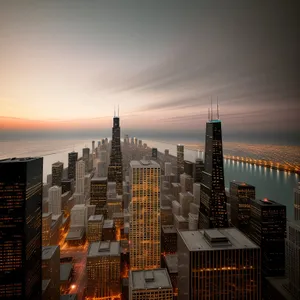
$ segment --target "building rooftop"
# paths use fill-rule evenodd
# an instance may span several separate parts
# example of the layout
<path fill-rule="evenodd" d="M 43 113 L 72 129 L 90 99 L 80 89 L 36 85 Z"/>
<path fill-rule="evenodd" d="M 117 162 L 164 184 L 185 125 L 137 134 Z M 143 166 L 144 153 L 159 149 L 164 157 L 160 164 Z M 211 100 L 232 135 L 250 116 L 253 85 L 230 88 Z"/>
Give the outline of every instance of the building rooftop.
<path fill-rule="evenodd" d="M 59 247 L 59 246 L 54 245 L 56 246 L 43 246 L 42 249 L 42 260 L 47 260 L 51 259 L 55 252 Z"/>
<path fill-rule="evenodd" d="M 122 212 L 114 212 L 112 215 L 112 217 L 113 219 L 124 218 L 124 213 Z"/>
<path fill-rule="evenodd" d="M 92 183 L 98 182 L 102 182 L 107 181 L 107 177 L 93 177 L 91 180 Z"/>
<path fill-rule="evenodd" d="M 64 263 L 60 264 L 60 281 L 68 281 L 70 277 L 73 266 L 73 264 L 71 263 Z"/>
<path fill-rule="evenodd" d="M 50 285 L 51 280 L 49 279 L 45 279 L 47 280 L 42 280 L 42 291 L 44 292 Z"/>
<path fill-rule="evenodd" d="M 75 204 L 71 210 L 72 211 L 85 209 L 86 208 L 85 204 L 76 204 L 76 206 Z"/>
<path fill-rule="evenodd" d="M 144 167 L 151 168 L 160 168 L 160 166 L 157 162 L 152 160 L 147 160 L 143 159 L 139 161 L 137 161 L 135 160 L 130 162 L 130 167 L 133 168 L 146 168 Z"/>
<path fill-rule="evenodd" d="M 48 213 L 42 213 L 42 218 L 47 218 L 51 216 L 53 214 L 50 212 L 46 212 Z M 52 220 L 52 217 L 51 218 Z"/>
<path fill-rule="evenodd" d="M 83 238 L 84 232 L 84 227 L 78 226 L 79 227 L 75 227 L 71 226 L 66 238 L 67 242 L 69 240 L 81 240 Z"/>
<path fill-rule="evenodd" d="M 88 222 L 94 222 L 92 221 L 96 222 L 103 221 L 104 218 L 103 215 L 91 215 L 88 220 Z"/>
<path fill-rule="evenodd" d="M 188 222 L 188 219 L 187 219 L 181 215 L 177 215 L 173 214 L 173 215 L 176 220 L 176 221 L 181 222 Z"/>
<path fill-rule="evenodd" d="M 215 250 L 238 249 L 244 249 L 248 248 L 255 249 L 259 249 L 259 247 L 249 239 L 241 232 L 235 228 L 228 228 L 226 229 L 212 229 L 192 231 L 180 231 L 178 232 L 181 237 L 185 243 L 189 251 L 204 251 Z"/>
<path fill-rule="evenodd" d="M 264 207 L 268 207 L 272 206 L 273 207 L 284 207 L 286 206 L 274 201 L 267 198 L 263 198 L 265 199 L 251 199 L 251 201 L 259 205 Z"/>
<path fill-rule="evenodd" d="M 61 219 L 62 215 L 63 214 L 52 214 L 52 221 L 53 221 L 57 222 L 55 221 L 59 220 L 60 217 Z"/>
<path fill-rule="evenodd" d="M 172 187 L 181 187 L 181 185 L 182 184 L 173 182 L 172 184 L 171 182 Z"/>
<path fill-rule="evenodd" d="M 170 206 L 161 206 L 160 209 L 163 210 L 172 210 L 172 207 Z"/>
<path fill-rule="evenodd" d="M 88 251 L 88 259 L 89 257 L 108 256 L 119 256 L 120 254 L 120 242 L 118 241 L 101 241 L 99 242 L 94 242 L 90 244 Z"/>
<path fill-rule="evenodd" d="M 60 300 L 77 300 L 77 294 L 67 294 L 65 295 L 60 295 Z"/>
<path fill-rule="evenodd" d="M 281 297 L 280 299 L 285 298 L 283 299 L 290 300 L 296 300 L 289 292 L 284 286 L 288 286 L 288 279 L 284 277 L 267 277 L 266 279 L 273 288 L 279 293 Z"/>
<path fill-rule="evenodd" d="M 9 158 L 0 160 L 0 163 L 13 163 L 28 162 L 33 161 L 37 159 L 43 159 L 39 157 L 29 157 L 19 158 L 13 157 L 15 158 Z"/>
<path fill-rule="evenodd" d="M 175 227 L 176 226 L 170 225 L 162 225 L 162 230 L 163 232 L 168 234 L 169 233 L 177 233 L 177 231 Z"/>
<path fill-rule="evenodd" d="M 104 220 L 103 229 L 105 228 L 106 229 L 113 228 L 114 226 L 114 220 Z"/>
<path fill-rule="evenodd" d="M 178 273 L 178 254 L 166 254 L 164 257 L 165 262 L 167 266 L 169 273 Z"/>
<path fill-rule="evenodd" d="M 130 271 L 130 288 L 133 290 L 157 289 L 172 289 L 172 285 L 167 270 L 162 268 L 161 269 L 147 270 L 134 271 Z"/>
<path fill-rule="evenodd" d="M 254 186 L 249 184 L 245 182 L 241 182 L 233 180 L 231 183 L 241 187 L 256 188 Z"/>
<path fill-rule="evenodd" d="M 63 165 L 63 162 L 58 161 L 54 163 L 53 162 L 52 166 L 59 166 Z"/>

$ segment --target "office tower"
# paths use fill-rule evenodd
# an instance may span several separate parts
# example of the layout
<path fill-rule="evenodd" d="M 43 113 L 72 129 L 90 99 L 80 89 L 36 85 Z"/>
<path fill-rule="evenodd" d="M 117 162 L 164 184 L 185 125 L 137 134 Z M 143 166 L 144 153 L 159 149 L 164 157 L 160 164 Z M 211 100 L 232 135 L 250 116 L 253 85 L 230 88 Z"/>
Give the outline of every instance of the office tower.
<path fill-rule="evenodd" d="M 186 193 L 180 193 L 179 195 L 180 211 L 180 215 L 181 215 L 186 218 L 188 218 L 190 210 L 190 204 L 193 203 L 194 199 L 194 195 L 189 192 L 184 192 Z"/>
<path fill-rule="evenodd" d="M 104 162 L 106 165 L 107 161 L 107 151 L 103 150 L 101 151 L 100 152 L 100 157 L 99 155 L 100 161 L 100 162 Z"/>
<path fill-rule="evenodd" d="M 96 215 L 103 214 L 105 218 L 107 215 L 107 206 L 106 208 L 107 200 L 107 177 L 95 177 L 91 179 L 90 205 L 96 205 L 96 212 L 94 213 L 98 214 Z"/>
<path fill-rule="evenodd" d="M 138 140 L 135 136 L 134 139 L 134 143 L 136 147 L 138 143 Z"/>
<path fill-rule="evenodd" d="M 177 232 L 176 228 L 172 225 L 165 225 L 161 226 L 161 252 L 164 254 L 169 254 L 176 253 L 177 251 Z"/>
<path fill-rule="evenodd" d="M 164 151 L 166 158 L 168 158 L 169 154 L 169 149 L 165 149 L 165 153 Z"/>
<path fill-rule="evenodd" d="M 129 299 L 132 300 L 156 299 L 163 300 L 173 300 L 173 291 L 171 282 L 170 278 L 166 269 L 158 269 L 148 270 L 130 271 L 129 276 Z"/>
<path fill-rule="evenodd" d="M 101 161 L 99 162 L 97 167 L 98 171 L 96 174 L 100 177 L 107 177 L 107 164 L 104 162 Z"/>
<path fill-rule="evenodd" d="M 193 299 L 209 299 L 213 300 L 222 299 L 253 299 L 257 300 L 261 299 L 261 275 L 260 248 L 256 245 L 241 232 L 235 228 L 230 228 L 226 229 L 212 229 L 192 231 L 179 231 L 178 236 L 178 300 Z"/>
<path fill-rule="evenodd" d="M 177 173 L 179 179 L 179 175 L 183 173 L 184 171 L 184 145 L 178 144 L 177 147 Z"/>
<path fill-rule="evenodd" d="M 75 192 L 79 194 L 84 194 L 85 176 L 85 162 L 82 160 L 78 160 L 76 164 L 76 185 Z"/>
<path fill-rule="evenodd" d="M 162 206 L 162 204 L 160 208 L 161 212 L 161 225 L 172 225 L 173 223 L 173 217 L 172 206 L 170 205 L 166 206 Z"/>
<path fill-rule="evenodd" d="M 57 215 L 61 214 L 62 210 L 61 195 L 61 187 L 56 186 L 52 186 L 49 190 L 49 213 L 50 211 L 53 215 Z"/>
<path fill-rule="evenodd" d="M 131 145 L 134 145 L 134 137 L 131 137 Z"/>
<path fill-rule="evenodd" d="M 88 251 L 86 268 L 87 270 L 87 297 L 103 299 L 113 299 L 113 296 L 120 296 L 121 290 L 120 283 L 121 277 L 120 272 L 121 268 L 120 251 L 120 246 L 119 242 L 113 241 L 101 241 L 97 242 L 91 243 Z"/>
<path fill-rule="evenodd" d="M 197 158 L 194 165 L 194 169 L 193 174 L 194 182 L 196 183 L 200 183 L 202 179 L 202 173 L 204 170 L 204 163 L 202 159 L 198 158 Z"/>
<path fill-rule="evenodd" d="M 0 234 L 1 238 L 0 245 L 0 299 L 29 300 L 38 300 L 41 298 L 42 276 L 41 272 L 42 240 L 42 202 L 43 170 L 43 158 L 13 158 L 11 159 L 0 160 Z"/>
<path fill-rule="evenodd" d="M 172 284 L 173 290 L 173 300 L 177 300 L 178 292 L 178 255 L 176 254 L 167 254 L 163 257 L 162 264 L 164 268 L 166 268 Z"/>
<path fill-rule="evenodd" d="M 85 199 L 89 199 L 90 197 L 91 182 L 92 178 L 92 174 L 86 174 L 84 180 L 84 191 Z"/>
<path fill-rule="evenodd" d="M 95 141 L 92 141 L 92 153 L 96 152 L 95 151 Z"/>
<path fill-rule="evenodd" d="M 165 176 L 171 176 L 172 172 L 172 166 L 171 162 L 165 162 Z"/>
<path fill-rule="evenodd" d="M 124 194 L 123 193 L 123 179 L 122 158 L 121 146 L 120 133 L 120 120 L 119 116 L 114 116 L 113 120 L 112 137 L 111 147 L 110 162 L 108 169 L 108 181 L 116 182 L 117 186 L 117 193 L 120 195 Z"/>
<path fill-rule="evenodd" d="M 61 182 L 63 177 L 63 163 L 58 161 L 59 162 L 55 162 L 57 163 L 52 164 L 52 186 L 61 186 Z"/>
<path fill-rule="evenodd" d="M 242 182 L 238 182 L 232 181 L 234 182 L 230 182 L 230 197 L 231 201 L 230 205 L 231 209 L 231 223 L 240 230 L 245 233 L 246 233 L 249 228 L 250 216 L 250 199 L 255 199 L 255 187 L 246 183 Z"/>
<path fill-rule="evenodd" d="M 77 226 L 84 227 L 86 224 L 86 206 L 83 204 L 76 204 L 71 210 L 71 226 Z"/>
<path fill-rule="evenodd" d="M 179 180 L 181 187 L 181 192 L 185 193 L 186 192 L 193 192 L 193 182 L 194 184 L 193 178 L 189 175 L 185 173 L 181 174 L 180 173 Z"/>
<path fill-rule="evenodd" d="M 296 220 L 300 220 L 300 182 L 299 182 L 297 187 L 294 190 L 294 219 Z"/>
<path fill-rule="evenodd" d="M 49 292 L 50 296 L 49 300 L 56 300 L 60 298 L 60 247 L 55 245 L 56 246 L 51 246 L 43 247 L 42 250 L 42 279 L 45 280 L 50 280 L 50 287 L 49 285 L 50 290 Z"/>
<path fill-rule="evenodd" d="M 142 140 L 138 140 L 138 144 L 139 148 L 142 148 Z"/>
<path fill-rule="evenodd" d="M 102 240 L 105 241 L 109 240 L 112 241 L 116 239 L 116 230 L 114 220 L 107 220 L 109 219 L 105 220 L 104 221 L 102 229 Z"/>
<path fill-rule="evenodd" d="M 153 161 L 140 160 L 142 161 L 130 161 L 130 184 L 131 188 L 130 219 L 130 230 L 129 234 L 130 246 L 130 262 L 132 270 L 151 269 L 160 267 L 160 212 L 160 182 L 161 172 L 159 164 Z"/>
<path fill-rule="evenodd" d="M 228 223 L 224 179 L 223 155 L 222 134 L 222 125 L 220 120 L 213 120 L 211 115 L 211 119 L 206 124 L 205 160 L 205 169 L 202 173 L 201 189 L 200 194 L 199 226 L 200 229 L 215 228 L 224 228 L 228 227 Z"/>
<path fill-rule="evenodd" d="M 280 276 L 284 276 L 285 266 L 284 262 L 285 260 L 285 242 L 286 220 L 286 207 L 280 204 L 265 198 L 264 200 L 251 199 L 251 210 L 250 225 L 248 235 L 261 249 L 262 267 L 262 273 L 265 277 Z"/>
<path fill-rule="evenodd" d="M 193 175 L 195 163 L 194 163 L 190 161 L 184 160 L 184 173 L 192 177 L 193 177 Z"/>
<path fill-rule="evenodd" d="M 285 272 L 288 282 L 286 287 L 289 291 L 296 299 L 300 299 L 300 284 L 299 286 L 300 278 L 300 221 L 296 221 L 292 222 L 287 222 L 287 237 L 285 240 L 285 268 L 286 272 Z"/>
<path fill-rule="evenodd" d="M 73 152 L 75 151 L 68 153 L 68 179 L 75 179 L 76 171 L 76 163 L 78 159 L 78 152 Z"/>
<path fill-rule="evenodd" d="M 156 148 L 152 148 L 152 159 L 156 160 L 158 156 L 158 149 Z"/>
<path fill-rule="evenodd" d="M 90 152 L 90 148 L 85 147 L 84 149 L 83 147 L 83 151 L 82 160 L 84 161 L 85 165 L 85 172 L 86 174 L 89 170 L 89 166 Z"/>
<path fill-rule="evenodd" d="M 100 241 L 102 240 L 102 232 L 103 222 L 104 220 L 103 215 L 93 215 L 89 217 L 88 222 L 87 238 L 89 242 L 90 243 Z"/>
<path fill-rule="evenodd" d="M 46 246 L 50 245 L 51 239 L 51 233 L 52 217 L 52 213 L 50 212 L 51 213 L 47 212 L 49 213 L 43 213 L 42 216 L 42 246 Z"/>
<path fill-rule="evenodd" d="M 74 189 L 75 183 L 74 179 L 65 179 L 61 181 L 62 194 L 66 193 L 66 192 L 70 191 L 71 195 L 72 194 L 74 193 Z"/>

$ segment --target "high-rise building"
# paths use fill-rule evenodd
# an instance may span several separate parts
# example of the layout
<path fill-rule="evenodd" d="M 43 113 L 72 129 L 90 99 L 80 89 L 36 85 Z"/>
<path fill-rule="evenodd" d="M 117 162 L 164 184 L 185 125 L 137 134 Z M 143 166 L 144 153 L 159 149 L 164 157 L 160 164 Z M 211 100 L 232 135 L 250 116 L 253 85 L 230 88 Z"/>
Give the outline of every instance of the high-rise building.
<path fill-rule="evenodd" d="M 121 285 L 120 287 L 121 277 L 120 273 L 121 267 L 120 244 L 116 241 L 102 241 L 96 242 L 90 244 L 87 257 L 87 262 L 86 266 L 87 272 L 87 297 L 100 299 L 115 299 L 112 297 L 120 296 L 121 292 Z"/>
<path fill-rule="evenodd" d="M 114 116 L 113 120 L 112 137 L 111 148 L 110 159 L 110 163 L 108 169 L 108 181 L 116 182 L 117 188 L 117 193 L 120 195 L 124 194 L 123 193 L 123 177 L 122 158 L 120 134 L 120 120 L 119 116 Z"/>
<path fill-rule="evenodd" d="M 256 245 L 241 232 L 235 228 L 229 228 L 227 229 L 212 229 L 192 231 L 179 231 L 178 236 L 178 300 L 193 299 L 197 300 L 204 299 L 253 299 L 257 300 L 261 299 L 261 275 L 260 248 Z"/>
<path fill-rule="evenodd" d="M 288 282 L 287 288 L 290 292 L 296 299 L 300 299 L 300 284 L 299 286 L 300 278 L 300 221 L 296 221 L 292 222 L 287 222 L 287 237 L 285 241 L 285 265 L 286 275 Z"/>
<path fill-rule="evenodd" d="M 180 173 L 181 175 L 184 171 L 184 145 L 178 144 L 177 147 L 177 173 L 179 179 Z"/>
<path fill-rule="evenodd" d="M 201 189 L 200 194 L 199 226 L 200 229 L 219 228 L 224 228 L 228 227 L 228 222 L 225 191 L 224 176 L 223 156 L 222 133 L 222 125 L 220 120 L 214 120 L 210 119 L 206 124 L 205 160 L 205 169 L 202 173 Z"/>
<path fill-rule="evenodd" d="M 0 299 L 29 300 L 40 300 L 42 291 L 42 275 L 41 271 L 42 243 L 42 198 L 43 176 L 43 158 L 13 158 L 11 159 L 0 160 L 0 257 Z"/>
<path fill-rule="evenodd" d="M 184 160 L 184 173 L 185 173 L 190 176 L 193 177 L 194 167 L 195 163 L 192 162 L 187 160 Z"/>
<path fill-rule="evenodd" d="M 132 270 L 150 269 L 159 268 L 160 266 L 160 232 L 161 228 L 160 223 L 160 182 L 161 172 L 159 164 L 154 161 L 143 160 L 139 161 L 130 161 L 130 184 L 131 188 L 130 219 L 130 230 L 129 234 L 130 246 L 130 262 Z"/>
<path fill-rule="evenodd" d="M 48 246 L 42 248 L 42 276 L 43 280 L 50 280 L 50 291 L 49 293 L 50 295 L 48 299 L 51 300 L 55 300 L 59 299 L 60 295 L 60 247 L 58 246 Z"/>
<path fill-rule="evenodd" d="M 61 187 L 56 186 L 52 186 L 49 190 L 49 213 L 50 211 L 53 215 L 57 215 L 61 214 L 62 210 L 62 206 L 61 195 L 62 195 L 61 191 L 62 191 Z"/>
<path fill-rule="evenodd" d="M 196 183 L 200 183 L 202 179 L 202 173 L 204 170 L 204 163 L 202 159 L 198 158 L 195 161 L 193 174 L 194 182 Z"/>
<path fill-rule="evenodd" d="M 75 179 L 76 171 L 76 163 L 78 159 L 78 152 L 73 152 L 75 151 L 68 153 L 68 179 Z"/>
<path fill-rule="evenodd" d="M 156 160 L 158 156 L 158 149 L 156 148 L 152 148 L 152 159 Z"/>
<path fill-rule="evenodd" d="M 96 215 L 103 214 L 106 218 L 107 214 L 107 206 L 106 208 L 107 200 L 107 177 L 93 177 L 91 181 L 90 203 L 92 205 L 96 205 L 96 212 L 95 210 Z"/>
<path fill-rule="evenodd" d="M 84 148 L 83 149 L 82 161 L 83 160 L 85 164 L 85 172 L 87 173 L 89 171 L 89 167 L 90 153 L 90 148 L 86 147 Z"/>
<path fill-rule="evenodd" d="M 243 232 L 247 232 L 249 228 L 250 218 L 250 199 L 255 199 L 255 187 L 246 183 L 242 182 L 238 182 L 232 181 L 230 184 L 230 188 L 231 222 L 233 225 Z"/>
<path fill-rule="evenodd" d="M 55 162 L 57 163 L 52 164 L 52 186 L 61 186 L 61 182 L 63 177 L 63 163 L 58 161 L 59 162 Z"/>
<path fill-rule="evenodd" d="M 87 238 L 90 243 L 93 242 L 101 241 L 102 237 L 102 233 L 103 221 L 104 220 L 103 215 L 93 215 L 89 217 L 88 222 Z"/>
<path fill-rule="evenodd" d="M 299 182 L 297 187 L 294 190 L 294 219 L 296 220 L 300 220 L 300 182 Z"/>
<path fill-rule="evenodd" d="M 92 153 L 96 152 L 95 151 L 95 141 L 92 141 Z"/>
<path fill-rule="evenodd" d="M 164 225 L 162 226 L 161 227 L 161 249 L 162 253 L 166 254 L 170 254 L 178 252 L 177 251 L 177 232 L 176 228 L 172 225 Z"/>
<path fill-rule="evenodd" d="M 84 194 L 85 178 L 85 162 L 82 160 L 78 160 L 76 164 L 76 185 L 75 192 L 79 194 Z"/>
<path fill-rule="evenodd" d="M 142 270 L 130 271 L 129 276 L 129 300 L 144 300 L 148 299 L 167 300 L 173 300 L 173 293 L 172 284 L 170 278 L 166 269 L 158 268 L 160 269 L 146 270 Z"/>
<path fill-rule="evenodd" d="M 262 270 L 263 277 L 283 276 L 285 269 L 285 243 L 286 221 L 286 206 L 280 204 L 265 198 L 264 200 L 251 199 L 251 214 L 249 231 L 247 235 L 261 248 Z"/>

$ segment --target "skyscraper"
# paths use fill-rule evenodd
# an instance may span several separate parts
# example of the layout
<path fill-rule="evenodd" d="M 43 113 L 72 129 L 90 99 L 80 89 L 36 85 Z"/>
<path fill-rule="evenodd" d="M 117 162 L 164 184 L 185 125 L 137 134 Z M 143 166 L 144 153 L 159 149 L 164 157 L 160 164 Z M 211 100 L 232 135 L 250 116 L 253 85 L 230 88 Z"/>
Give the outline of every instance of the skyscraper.
<path fill-rule="evenodd" d="M 206 124 L 205 160 L 205 169 L 202 173 L 202 177 L 200 197 L 199 222 L 199 229 L 220 228 L 228 227 L 228 223 L 224 179 L 223 155 L 222 134 L 222 125 L 220 119 L 212 120 L 212 114 Z"/>
<path fill-rule="evenodd" d="M 61 186 L 61 183 L 63 175 L 63 163 L 58 161 L 59 162 L 55 162 L 57 163 L 52 164 L 52 186 Z"/>
<path fill-rule="evenodd" d="M 299 182 L 297 187 L 294 190 L 294 216 L 295 220 L 300 220 L 300 182 Z"/>
<path fill-rule="evenodd" d="M 232 224 L 243 232 L 247 232 L 249 228 L 250 216 L 250 199 L 255 199 L 255 187 L 246 183 L 242 182 L 238 182 L 232 181 L 234 182 L 230 182 L 230 187 L 231 209 L 231 220 Z"/>
<path fill-rule="evenodd" d="M 108 169 L 108 181 L 112 182 L 116 182 L 117 192 L 120 195 L 124 194 L 123 193 L 123 178 L 122 157 L 121 147 L 120 134 L 120 120 L 119 116 L 114 116 L 113 120 L 112 137 L 111 147 L 110 162 Z"/>
<path fill-rule="evenodd" d="M 87 148 L 83 148 L 83 154 L 82 158 L 85 163 L 85 172 L 88 172 L 89 170 L 89 165 L 90 153 L 90 149 L 86 147 Z"/>
<path fill-rule="evenodd" d="M 178 180 L 181 173 L 182 174 L 184 171 L 184 145 L 178 144 L 177 147 L 177 170 Z"/>
<path fill-rule="evenodd" d="M 42 212 L 43 158 L 13 158 L 0 161 L 0 299 L 27 300 L 41 300 L 42 276 L 41 260 L 42 254 Z"/>
<path fill-rule="evenodd" d="M 91 179 L 90 205 L 96 205 L 96 215 L 103 214 L 106 218 L 107 214 L 107 177 L 95 177 Z"/>
<path fill-rule="evenodd" d="M 161 255 L 160 250 L 160 233 L 161 229 L 160 222 L 160 180 L 161 170 L 159 164 L 154 161 L 143 160 L 139 161 L 130 161 L 130 180 L 131 192 L 130 215 L 130 229 L 129 233 L 130 247 L 130 262 L 132 270 L 152 269 L 160 267 L 160 259 Z"/>
<path fill-rule="evenodd" d="M 81 160 L 79 161 L 77 161 L 76 166 L 76 190 L 75 188 L 76 193 L 81 194 L 83 195 L 84 193 L 85 168 L 85 162 Z"/>
<path fill-rule="evenodd" d="M 73 152 L 68 153 L 68 179 L 75 179 L 76 169 L 76 162 L 78 158 L 78 153 L 73 151 Z"/>
<path fill-rule="evenodd" d="M 265 277 L 270 276 L 284 276 L 285 268 L 285 242 L 286 220 L 286 207 L 280 204 L 265 198 L 264 200 L 251 199 L 251 213 L 249 233 L 247 235 L 261 248 L 262 268 L 262 273 Z"/>
<path fill-rule="evenodd" d="M 54 215 L 58 215 L 62 213 L 62 201 L 61 199 L 62 191 L 61 187 L 55 186 L 54 186 L 50 188 L 48 194 L 49 192 L 49 212 L 50 212 Z"/>
<path fill-rule="evenodd" d="M 202 159 L 201 158 L 197 158 L 195 161 L 193 174 L 194 182 L 196 183 L 200 183 L 202 179 L 202 173 L 204 170 L 204 163 Z"/>
<path fill-rule="evenodd" d="M 205 299 L 209 300 L 226 299 L 233 299 L 240 300 L 242 299 L 261 300 L 261 275 L 260 248 L 243 234 L 235 228 L 229 228 L 227 229 L 212 229 L 192 231 L 179 231 L 178 236 L 178 300 L 192 299 L 199 300 Z"/>

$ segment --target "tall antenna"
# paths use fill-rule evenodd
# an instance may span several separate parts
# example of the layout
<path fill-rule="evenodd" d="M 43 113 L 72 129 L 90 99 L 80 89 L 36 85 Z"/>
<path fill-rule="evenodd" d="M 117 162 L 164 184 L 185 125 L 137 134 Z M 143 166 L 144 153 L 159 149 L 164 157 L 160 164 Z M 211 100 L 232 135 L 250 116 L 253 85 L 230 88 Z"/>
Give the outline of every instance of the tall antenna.
<path fill-rule="evenodd" d="M 118 106 L 118 118 L 119 116 L 119 104 Z"/>
<path fill-rule="evenodd" d="M 115 105 L 114 106 L 114 118 L 116 116 L 116 112 Z"/>
<path fill-rule="evenodd" d="M 219 121 L 219 109 L 218 96 L 217 99 L 217 118 Z"/>
<path fill-rule="evenodd" d="M 210 108 L 208 108 L 208 119 L 210 122 Z"/>
<path fill-rule="evenodd" d="M 213 114 L 212 101 L 212 95 L 211 97 L 211 120 L 213 120 Z"/>

